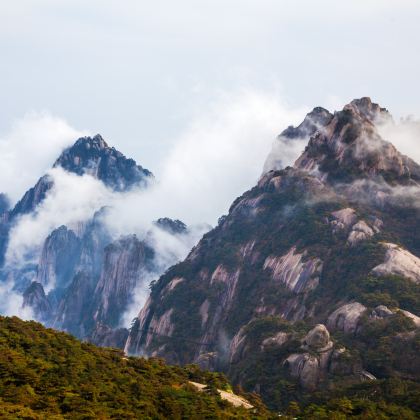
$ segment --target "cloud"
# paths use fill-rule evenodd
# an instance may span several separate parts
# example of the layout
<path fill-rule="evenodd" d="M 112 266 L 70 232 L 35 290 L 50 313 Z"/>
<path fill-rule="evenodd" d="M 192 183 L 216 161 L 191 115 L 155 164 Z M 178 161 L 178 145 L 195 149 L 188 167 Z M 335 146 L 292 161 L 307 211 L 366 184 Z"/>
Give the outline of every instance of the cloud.
<path fill-rule="evenodd" d="M 416 185 L 390 185 L 382 179 L 360 179 L 348 184 L 339 184 L 335 186 L 337 191 L 354 201 L 383 208 L 388 205 L 397 208 L 413 208 L 420 209 L 420 186 Z"/>
<path fill-rule="evenodd" d="M 420 120 L 411 117 L 401 118 L 399 122 L 388 121 L 384 124 L 378 126 L 378 131 L 382 138 L 390 142 L 402 153 L 420 164 Z"/>
<path fill-rule="evenodd" d="M 13 290 L 13 282 L 9 280 L 5 282 L 0 282 L 0 314 L 7 316 L 17 316 L 24 320 L 28 320 L 35 319 L 32 309 L 28 306 L 23 307 L 23 296 L 19 294 Z"/>
<path fill-rule="evenodd" d="M 222 214 L 226 213 L 234 199 L 256 184 L 262 172 L 264 162 L 276 136 L 280 131 L 292 123 L 301 122 L 307 109 L 293 109 L 275 95 L 249 89 L 232 93 L 221 93 L 216 100 L 196 115 L 192 122 L 178 137 L 174 146 L 164 160 L 158 173 L 158 181 L 154 186 L 140 194 L 128 194 L 125 201 L 120 201 L 109 214 L 108 219 L 115 229 L 121 231 L 133 229 L 142 217 L 155 218 L 164 216 L 182 220 L 188 224 L 192 224 L 205 222 L 214 225 Z"/>
<path fill-rule="evenodd" d="M 97 210 L 113 201 L 119 195 L 106 188 L 104 184 L 91 176 L 87 175 L 80 176 L 67 172 L 61 168 L 49 169 L 47 173 L 53 183 L 53 187 L 47 194 L 46 198 L 40 203 L 35 212 L 21 216 L 10 232 L 10 239 L 6 254 L 6 265 L 10 267 L 15 266 L 22 266 L 35 256 L 36 257 L 44 241 L 51 231 L 62 225 L 71 226 L 91 218 Z"/>
<path fill-rule="evenodd" d="M 64 148 L 71 144 L 77 138 L 85 134 L 71 127 L 65 120 L 53 116 L 46 112 L 30 112 L 21 119 L 14 122 L 8 132 L 0 136 L 0 166 L 1 170 L 0 183 L 0 193 L 6 193 L 15 203 L 29 187 L 35 184 L 39 177 L 43 175 Z"/>

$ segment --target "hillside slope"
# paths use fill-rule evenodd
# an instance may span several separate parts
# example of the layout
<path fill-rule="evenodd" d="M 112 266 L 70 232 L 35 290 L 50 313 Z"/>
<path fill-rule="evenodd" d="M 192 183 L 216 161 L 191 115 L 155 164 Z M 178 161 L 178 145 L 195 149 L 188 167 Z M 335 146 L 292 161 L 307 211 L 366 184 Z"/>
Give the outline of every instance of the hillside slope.
<path fill-rule="evenodd" d="M 217 392 L 212 392 L 213 388 L 231 389 L 223 375 L 201 371 L 192 366 L 184 368 L 167 366 L 161 359 L 126 358 L 120 350 L 98 348 L 91 344 L 81 342 L 67 334 L 48 329 L 35 322 L 24 322 L 16 318 L 0 318 L 0 419 L 140 419 L 153 419 L 210 418 L 214 419 L 253 418 L 267 419 L 271 417 L 257 399 L 255 405 L 260 408 L 249 409 L 234 406 L 219 398 Z M 199 392 L 189 381 L 209 384 L 209 392 Z"/>

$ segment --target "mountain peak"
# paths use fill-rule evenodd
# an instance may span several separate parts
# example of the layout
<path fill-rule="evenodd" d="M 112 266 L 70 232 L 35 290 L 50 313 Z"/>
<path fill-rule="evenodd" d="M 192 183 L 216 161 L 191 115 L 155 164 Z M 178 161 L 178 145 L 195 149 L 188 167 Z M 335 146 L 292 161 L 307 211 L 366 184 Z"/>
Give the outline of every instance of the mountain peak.
<path fill-rule="evenodd" d="M 372 122 L 378 122 L 391 118 L 391 116 L 387 109 L 381 107 L 376 103 L 372 102 L 371 98 L 367 97 L 363 97 L 358 99 L 355 99 L 348 104 L 344 106 L 343 110 L 351 111 L 356 114 L 361 118 L 366 119 Z"/>
<path fill-rule="evenodd" d="M 328 123 L 312 135 L 305 150 L 295 163 L 296 168 L 310 171 L 318 169 L 333 181 L 346 182 L 361 178 L 381 176 L 386 180 L 395 183 L 409 183 L 413 180 L 417 182 L 420 180 L 420 166 L 408 157 L 403 155 L 390 143 L 382 139 L 377 129 L 377 125 L 392 118 L 387 110 L 372 102 L 370 98 L 365 97 L 360 99 L 356 99 L 344 107 L 342 111 L 337 111 Z"/>
<path fill-rule="evenodd" d="M 66 170 L 80 175 L 89 174 L 102 181 L 109 187 L 117 191 L 123 191 L 128 189 L 135 185 L 143 185 L 154 176 L 151 172 L 136 164 L 134 160 L 128 158 L 114 148 L 109 146 L 99 133 L 98 134 L 93 137 L 84 137 L 80 138 L 70 147 L 63 151 L 61 155 L 54 164 L 54 167 L 61 167 Z"/>
<path fill-rule="evenodd" d="M 304 138 L 312 135 L 320 128 L 328 124 L 332 120 L 333 116 L 329 111 L 322 107 L 316 107 L 306 115 L 302 123 L 296 127 L 290 126 L 283 131 L 279 136 L 290 140 L 298 138 Z"/>
<path fill-rule="evenodd" d="M 104 149 L 109 148 L 108 144 L 106 142 L 100 134 L 96 134 L 95 136 L 91 137 L 87 136 L 79 138 L 75 143 L 73 147 L 78 147 L 83 146 L 88 149 L 94 148 L 95 149 L 100 150 Z"/>

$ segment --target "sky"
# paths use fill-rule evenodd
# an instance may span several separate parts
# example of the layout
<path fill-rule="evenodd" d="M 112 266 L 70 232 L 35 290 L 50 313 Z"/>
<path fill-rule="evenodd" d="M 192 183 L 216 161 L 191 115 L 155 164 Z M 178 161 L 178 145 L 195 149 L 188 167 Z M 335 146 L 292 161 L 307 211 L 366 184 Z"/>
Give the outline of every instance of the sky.
<path fill-rule="evenodd" d="M 14 156 L 1 168 L 4 175 L 0 188 L 16 200 L 52 163 L 61 149 L 79 135 L 101 133 L 108 142 L 160 177 L 165 175 L 167 165 L 179 151 L 179 144 L 196 142 L 195 148 L 209 149 L 207 142 L 231 142 L 243 149 L 245 145 L 231 136 L 243 134 L 231 127 L 243 122 L 244 132 L 250 124 L 253 138 L 246 143 L 249 152 L 244 162 L 253 158 L 252 169 L 244 173 L 232 194 L 237 195 L 257 177 L 273 137 L 288 125 L 299 121 L 310 108 L 319 105 L 335 110 L 355 97 L 370 96 L 398 117 L 409 114 L 420 116 L 420 57 L 417 53 L 420 42 L 420 2 L 416 0 L 354 0 L 346 2 L 327 0 L 201 0 L 156 1 L 129 0 L 20 0 L 0 2 L 0 89 L 2 100 L 0 116 L 0 153 Z M 267 116 L 249 115 L 254 106 L 267 110 Z M 225 114 L 242 108 L 243 113 L 226 118 Z M 185 156 L 179 160 L 179 165 L 186 165 Z M 256 98 L 257 104 L 249 103 L 250 97 Z"/>

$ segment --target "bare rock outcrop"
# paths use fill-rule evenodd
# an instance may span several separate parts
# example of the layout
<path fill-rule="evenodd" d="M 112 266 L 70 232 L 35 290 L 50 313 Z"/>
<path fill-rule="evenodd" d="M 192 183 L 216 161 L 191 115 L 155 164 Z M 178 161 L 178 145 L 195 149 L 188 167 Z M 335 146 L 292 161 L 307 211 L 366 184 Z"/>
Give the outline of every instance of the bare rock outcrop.
<path fill-rule="evenodd" d="M 317 258 L 310 258 L 306 259 L 306 253 L 299 253 L 296 251 L 296 247 L 292 247 L 287 254 L 279 257 L 271 256 L 267 257 L 264 263 L 264 269 L 270 269 L 272 273 L 272 278 L 277 281 L 283 284 L 293 292 L 298 293 L 313 289 L 318 285 L 319 279 L 319 275 L 321 274 L 323 265 L 321 260 Z"/>
<path fill-rule="evenodd" d="M 300 384 L 304 389 L 309 390 L 314 390 L 317 388 L 320 377 L 320 366 L 319 359 L 315 356 L 308 353 L 303 353 L 299 354 L 292 354 L 286 359 L 284 363 L 286 368 L 287 367 L 292 378 L 298 379 Z"/>
<path fill-rule="evenodd" d="M 373 230 L 364 220 L 360 220 L 360 221 L 353 225 L 350 233 L 347 240 L 350 245 L 353 246 L 360 242 L 361 241 L 365 240 L 373 236 L 374 235 L 374 231 Z"/>
<path fill-rule="evenodd" d="M 375 308 L 372 312 L 371 311 L 370 318 L 375 319 L 383 319 L 391 316 L 394 315 L 394 312 L 384 305 L 380 305 L 376 307 Z"/>
<path fill-rule="evenodd" d="M 408 311 L 399 309 L 401 310 L 398 311 L 408 318 L 410 318 L 413 322 L 417 328 L 420 327 L 420 317 L 419 317 Z"/>
<path fill-rule="evenodd" d="M 112 243 L 105 248 L 104 263 L 100 277 L 95 289 L 94 296 L 95 307 L 94 317 L 95 321 L 107 324 L 112 327 L 117 327 L 121 316 L 132 298 L 133 293 L 141 278 L 142 269 L 147 271 L 147 266 L 153 256 L 153 253 L 144 242 L 140 240 L 134 235 L 124 237 L 119 240 Z"/>
<path fill-rule="evenodd" d="M 328 318 L 327 323 L 328 328 L 333 331 L 335 330 L 342 331 L 346 333 L 352 333 L 356 332 L 359 324 L 360 319 L 363 314 L 367 309 L 365 306 L 357 302 L 353 302 L 344 305 L 335 310 Z"/>
<path fill-rule="evenodd" d="M 409 279 L 418 284 L 420 284 L 420 258 L 414 255 L 407 250 L 395 244 L 389 243 L 385 243 L 383 244 L 386 249 L 385 262 L 373 268 L 372 273 L 378 276 L 391 275 L 398 275 Z"/>
<path fill-rule="evenodd" d="M 331 213 L 333 219 L 330 223 L 334 231 L 345 229 L 351 226 L 356 222 L 357 218 L 355 210 L 351 208 L 345 208 Z"/>
<path fill-rule="evenodd" d="M 22 308 L 30 307 L 34 313 L 37 318 L 43 321 L 47 320 L 51 314 L 52 309 L 50 304 L 45 294 L 43 287 L 40 283 L 36 282 L 32 282 L 28 288 L 25 291 L 23 295 L 23 301 Z"/>
<path fill-rule="evenodd" d="M 103 324 L 97 324 L 94 330 L 89 337 L 89 341 L 96 345 L 98 345 L 106 347 L 123 348 L 128 336 L 128 330 L 124 328 L 113 329 Z"/>
<path fill-rule="evenodd" d="M 280 346 L 287 342 L 290 336 L 291 335 L 285 332 L 279 332 L 274 335 L 275 336 L 269 337 L 267 338 L 262 341 L 262 349 L 266 348 L 270 346 Z"/>
<path fill-rule="evenodd" d="M 330 335 L 328 329 L 322 324 L 318 324 L 311 330 L 308 333 L 303 340 L 303 348 L 310 349 L 319 352 L 323 352 L 329 350 L 334 345 L 330 339 Z"/>
<path fill-rule="evenodd" d="M 285 367 L 289 370 L 289 374 L 294 378 L 298 380 L 301 386 L 308 391 L 315 390 L 320 382 L 325 380 L 327 374 L 334 345 L 330 338 L 329 330 L 323 324 L 319 324 L 309 331 L 302 341 L 302 350 L 308 351 L 304 353 L 295 353 L 288 356 L 284 363 Z"/>
<path fill-rule="evenodd" d="M 397 314 L 401 314 L 408 318 L 412 320 L 416 327 L 420 327 L 420 317 L 408 311 L 401 309 L 398 308 L 393 310 L 389 309 L 387 306 L 383 305 L 379 305 L 372 311 L 369 317 L 374 320 L 383 319 L 393 316 Z"/>

